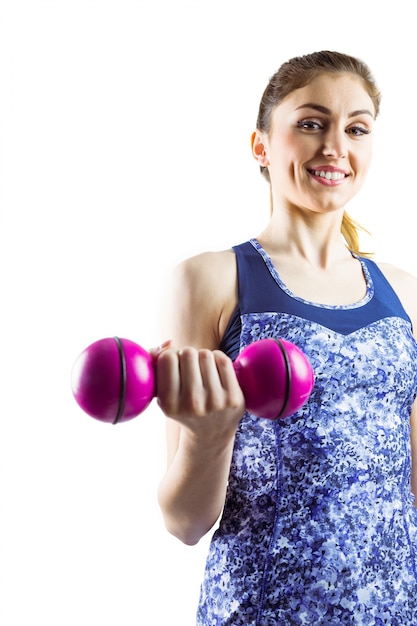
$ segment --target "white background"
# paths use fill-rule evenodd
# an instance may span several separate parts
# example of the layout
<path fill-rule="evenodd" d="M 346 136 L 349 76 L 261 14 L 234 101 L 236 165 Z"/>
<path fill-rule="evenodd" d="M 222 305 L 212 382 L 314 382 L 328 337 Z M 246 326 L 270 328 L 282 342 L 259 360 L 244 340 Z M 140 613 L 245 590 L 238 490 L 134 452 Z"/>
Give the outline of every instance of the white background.
<path fill-rule="evenodd" d="M 132 626 L 160 624 L 192 626 L 208 538 L 196 547 L 185 547 L 165 532 L 156 502 L 156 488 L 164 469 L 165 453 L 163 418 L 155 403 L 140 418 L 115 427 L 92 420 L 81 412 L 70 393 L 70 369 L 80 350 L 99 338 L 116 335 L 132 339 L 148 348 L 164 341 L 159 324 L 162 295 L 172 267 L 182 258 L 207 249 L 223 249 L 257 234 L 269 218 L 268 191 L 250 154 L 250 135 L 254 128 L 260 96 L 271 74 L 289 57 L 321 49 L 335 49 L 365 58 L 375 73 L 385 98 L 375 130 L 375 155 L 367 185 L 350 209 L 372 231 L 378 258 L 389 260 L 417 274 L 416 244 L 414 231 L 417 130 L 414 93 L 416 46 L 415 24 L 408 0 L 391 3 L 367 0 L 339 3 L 206 0 L 161 2 L 118 0 L 3 0 L 0 4 L 1 257 L 0 432 L 1 499 L 0 616 L 1 626 Z"/>

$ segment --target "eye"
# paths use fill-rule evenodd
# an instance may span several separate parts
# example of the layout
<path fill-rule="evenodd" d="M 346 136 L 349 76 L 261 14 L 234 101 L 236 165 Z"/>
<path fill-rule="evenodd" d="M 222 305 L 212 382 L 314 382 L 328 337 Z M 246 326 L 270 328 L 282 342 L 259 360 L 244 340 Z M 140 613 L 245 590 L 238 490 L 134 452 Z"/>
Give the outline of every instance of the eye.
<path fill-rule="evenodd" d="M 297 127 L 303 130 L 311 131 L 320 130 L 324 127 L 323 126 L 322 124 L 316 120 L 306 119 L 308 120 L 302 120 L 298 122 L 297 123 Z"/>
<path fill-rule="evenodd" d="M 346 130 L 347 134 L 354 135 L 352 136 L 359 137 L 365 135 L 371 134 L 371 130 L 367 128 L 360 125 L 356 125 L 351 127 Z"/>

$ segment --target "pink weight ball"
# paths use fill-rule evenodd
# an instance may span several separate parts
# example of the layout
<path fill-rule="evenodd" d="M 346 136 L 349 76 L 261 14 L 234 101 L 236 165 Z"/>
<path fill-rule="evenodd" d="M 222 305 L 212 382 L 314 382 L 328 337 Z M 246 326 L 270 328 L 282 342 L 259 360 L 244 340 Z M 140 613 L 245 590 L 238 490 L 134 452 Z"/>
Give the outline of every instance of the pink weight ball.
<path fill-rule="evenodd" d="M 92 344 L 81 353 L 75 362 L 72 370 L 71 381 L 73 394 L 80 407 L 90 416 L 101 421 L 114 424 L 132 419 L 147 408 L 155 394 L 155 379 L 152 358 L 141 346 L 127 339 L 121 339 L 114 337 L 102 339 Z"/>
<path fill-rule="evenodd" d="M 271 419 L 283 418 L 293 414 L 306 403 L 311 393 L 314 385 L 314 376 L 312 368 L 304 353 L 291 342 L 281 339 L 261 339 L 247 346 L 240 354 L 234 362 L 235 372 L 245 397 L 247 410 L 260 417 Z"/>

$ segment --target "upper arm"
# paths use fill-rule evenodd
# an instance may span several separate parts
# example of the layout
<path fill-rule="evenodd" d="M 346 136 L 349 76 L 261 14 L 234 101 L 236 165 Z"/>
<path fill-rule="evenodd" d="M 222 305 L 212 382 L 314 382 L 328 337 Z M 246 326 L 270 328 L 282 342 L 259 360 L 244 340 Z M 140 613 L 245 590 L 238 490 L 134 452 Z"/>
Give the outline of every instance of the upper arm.
<path fill-rule="evenodd" d="M 232 250 L 214 253 L 204 253 L 186 260 L 176 267 L 169 278 L 169 286 L 164 309 L 164 337 L 171 340 L 173 346 L 178 349 L 187 346 L 213 350 L 218 348 L 229 320 L 237 303 L 237 283 L 236 260 Z M 166 418 L 167 464 L 169 466 L 177 450 L 181 433 L 181 426 L 174 420 Z"/>
<path fill-rule="evenodd" d="M 168 291 L 164 311 L 164 336 L 170 339 L 175 347 L 192 346 L 198 348 L 217 349 L 220 344 L 224 331 L 237 302 L 237 288 L 236 263 L 234 252 L 230 251 L 204 253 L 186 260 L 177 266 L 170 277 Z"/>
<path fill-rule="evenodd" d="M 410 317 L 413 327 L 414 336 L 417 337 L 417 278 L 413 275 L 392 265 L 384 263 L 378 265 L 396 292 L 406 312 Z"/>

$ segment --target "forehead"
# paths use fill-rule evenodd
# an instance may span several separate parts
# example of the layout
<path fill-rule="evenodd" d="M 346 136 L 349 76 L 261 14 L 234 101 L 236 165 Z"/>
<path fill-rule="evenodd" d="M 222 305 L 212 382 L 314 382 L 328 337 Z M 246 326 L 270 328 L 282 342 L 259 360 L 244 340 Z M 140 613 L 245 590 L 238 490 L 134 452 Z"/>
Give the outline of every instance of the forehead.
<path fill-rule="evenodd" d="M 372 100 L 361 78 L 351 73 L 322 73 L 317 76 L 309 83 L 303 87 L 295 90 L 289 93 L 276 108 L 276 112 L 286 113 L 297 110 L 306 104 L 313 103 L 320 105 L 340 115 L 347 115 L 353 111 L 368 110 L 375 116 L 375 108 Z"/>

